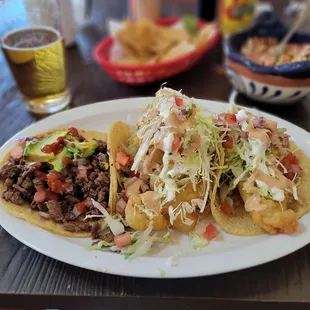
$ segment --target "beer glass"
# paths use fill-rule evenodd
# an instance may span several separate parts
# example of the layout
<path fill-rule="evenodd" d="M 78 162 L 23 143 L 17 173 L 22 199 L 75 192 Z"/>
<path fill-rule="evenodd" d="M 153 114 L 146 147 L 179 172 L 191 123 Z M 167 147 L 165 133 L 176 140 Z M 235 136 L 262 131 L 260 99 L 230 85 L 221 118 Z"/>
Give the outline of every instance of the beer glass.
<path fill-rule="evenodd" d="M 1 47 L 16 82 L 18 88 L 24 100 L 27 109 L 34 113 L 40 114 L 44 114 L 56 112 L 67 106 L 70 100 L 70 94 L 68 89 L 65 50 L 63 38 L 61 34 L 61 13 L 59 0 L 0 0 L 0 25 Z"/>

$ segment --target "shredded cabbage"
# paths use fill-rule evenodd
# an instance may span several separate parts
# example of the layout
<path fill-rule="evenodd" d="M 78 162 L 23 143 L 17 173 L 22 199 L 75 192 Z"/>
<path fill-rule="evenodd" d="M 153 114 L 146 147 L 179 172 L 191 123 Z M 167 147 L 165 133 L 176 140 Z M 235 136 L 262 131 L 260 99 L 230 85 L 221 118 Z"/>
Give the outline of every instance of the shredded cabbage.
<path fill-rule="evenodd" d="M 189 234 L 192 240 L 194 250 L 195 249 L 197 249 L 205 247 L 207 244 L 208 246 L 208 240 L 200 236 L 197 232 L 193 231 L 192 230 Z"/>
<path fill-rule="evenodd" d="M 100 249 L 113 246 L 116 244 L 113 242 L 109 242 L 102 240 L 97 243 L 93 245 L 86 248 L 88 250 L 102 250 Z"/>
<path fill-rule="evenodd" d="M 95 207 L 104 215 L 107 226 L 108 225 L 112 232 L 115 236 L 124 233 L 125 229 L 124 230 L 124 225 L 118 220 L 114 219 L 102 205 L 93 199 L 91 199 L 93 206 Z"/>
<path fill-rule="evenodd" d="M 161 196 L 161 206 L 174 200 L 176 193 L 180 192 L 187 184 L 191 184 L 196 192 L 198 183 L 202 182 L 204 186 L 204 196 L 202 202 L 199 202 L 200 213 L 204 211 L 210 192 L 211 183 L 216 174 L 216 170 L 219 169 L 220 147 L 221 142 L 218 138 L 219 132 L 219 128 L 213 125 L 214 115 L 207 115 L 193 103 L 193 100 L 185 96 L 180 92 L 167 88 L 163 88 L 157 92 L 155 100 L 147 106 L 143 115 L 137 122 L 137 137 L 141 142 L 140 146 L 137 152 L 131 169 L 137 172 L 139 165 L 144 159 L 151 146 L 161 145 L 164 154 L 162 159 L 163 163 L 160 169 L 152 176 L 154 180 L 154 190 Z M 182 125 L 190 121 L 190 126 L 185 126 L 180 138 L 180 145 L 182 152 L 173 150 L 174 135 L 172 130 L 173 126 L 165 123 L 169 117 L 175 117 L 179 119 Z M 182 110 L 176 103 L 175 97 L 177 97 L 183 100 L 184 107 Z M 196 140 L 196 136 L 201 146 L 197 149 L 191 146 Z M 195 108 L 195 114 L 189 121 L 188 116 L 192 114 Z M 190 220 L 186 223 L 190 226 Z"/>
<path fill-rule="evenodd" d="M 148 228 L 138 237 L 137 236 L 137 241 L 133 244 L 129 246 L 124 250 L 122 252 L 126 255 L 127 255 L 130 260 L 134 259 L 147 253 L 151 248 L 155 238 L 156 238 L 157 233 L 152 236 L 150 236 L 153 226 L 152 227 L 153 223 L 152 220 Z"/>

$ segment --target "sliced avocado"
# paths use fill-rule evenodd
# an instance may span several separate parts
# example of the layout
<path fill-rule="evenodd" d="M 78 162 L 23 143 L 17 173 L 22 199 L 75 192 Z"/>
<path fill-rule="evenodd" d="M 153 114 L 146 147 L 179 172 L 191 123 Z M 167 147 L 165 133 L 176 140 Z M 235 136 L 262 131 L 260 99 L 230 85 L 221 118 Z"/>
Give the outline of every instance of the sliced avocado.
<path fill-rule="evenodd" d="M 26 146 L 24 150 L 23 157 L 25 161 L 34 162 L 48 162 L 56 157 L 53 153 L 45 153 L 41 151 L 42 147 L 46 145 L 49 145 L 56 142 L 59 137 L 65 137 L 68 131 L 69 130 L 62 130 L 60 131 L 56 131 L 54 132 L 50 135 L 35 142 L 29 142 Z"/>
<path fill-rule="evenodd" d="M 72 158 L 73 156 L 73 154 L 66 148 L 64 148 L 63 151 L 56 155 L 56 157 L 52 160 L 49 163 L 53 165 L 54 170 L 58 172 L 62 172 L 62 171 L 66 165 L 63 162 L 63 158 Z"/>
<path fill-rule="evenodd" d="M 69 142 L 66 144 L 66 148 L 73 154 L 74 158 L 75 159 L 79 158 L 77 157 L 84 158 L 91 156 L 95 151 L 98 146 L 98 142 L 95 140 L 90 140 L 88 141 L 79 142 L 77 141 Z"/>
<path fill-rule="evenodd" d="M 91 141 L 82 142 L 81 144 L 85 143 L 82 153 L 80 156 L 80 157 L 85 158 L 90 156 L 93 155 L 93 154 L 98 146 L 98 141 L 96 140 L 89 140 Z"/>

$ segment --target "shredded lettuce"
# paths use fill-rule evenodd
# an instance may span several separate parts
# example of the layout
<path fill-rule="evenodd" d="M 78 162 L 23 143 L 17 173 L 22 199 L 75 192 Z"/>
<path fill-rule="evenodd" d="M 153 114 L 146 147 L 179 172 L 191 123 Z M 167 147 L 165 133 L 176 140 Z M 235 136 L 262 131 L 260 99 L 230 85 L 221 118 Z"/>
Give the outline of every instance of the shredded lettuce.
<path fill-rule="evenodd" d="M 152 236 L 150 236 L 150 235 L 152 231 L 152 224 L 153 226 L 152 220 L 148 228 L 138 237 L 136 242 L 128 247 L 122 251 L 125 256 L 125 258 L 127 257 L 131 260 L 145 254 L 150 250 L 155 239 L 157 235 L 156 233 Z"/>
<path fill-rule="evenodd" d="M 165 272 L 162 268 L 158 268 L 158 271 L 161 277 L 164 277 L 165 276 Z"/>
<path fill-rule="evenodd" d="M 104 248 L 113 246 L 116 244 L 113 242 L 109 242 L 102 240 L 97 243 L 93 245 L 86 248 L 88 250 L 100 250 Z"/>
<path fill-rule="evenodd" d="M 195 191 L 199 182 L 203 181 L 205 188 L 205 195 L 202 206 L 200 211 L 203 212 L 207 201 L 210 189 L 210 183 L 215 174 L 214 170 L 218 169 L 219 147 L 221 143 L 218 138 L 219 129 L 213 125 L 212 119 L 216 118 L 212 115 L 207 115 L 193 103 L 193 100 L 185 96 L 180 92 L 166 88 L 162 88 L 156 95 L 156 100 L 146 108 L 145 112 L 142 117 L 137 123 L 138 126 L 137 135 L 141 142 L 140 146 L 137 152 L 131 169 L 137 171 L 139 165 L 151 146 L 163 141 L 164 154 L 163 159 L 163 164 L 159 172 L 158 170 L 155 190 L 162 197 L 162 205 L 170 201 L 174 200 L 176 193 L 180 192 L 188 183 L 192 184 Z M 174 112 L 180 120 L 187 120 L 193 113 L 195 108 L 195 114 L 191 122 L 190 128 L 184 128 L 184 134 L 181 138 L 182 153 L 171 151 L 174 136 L 171 132 L 171 127 L 164 125 L 165 120 Z M 176 104 L 175 97 L 182 98 L 185 108 L 181 110 Z M 197 149 L 193 148 L 192 144 L 196 142 L 196 137 L 200 137 L 201 148 Z"/>
<path fill-rule="evenodd" d="M 132 157 L 133 159 L 139 148 L 139 139 L 136 135 L 136 133 L 134 133 L 129 139 L 126 147 L 125 148 L 126 153 Z"/>
<path fill-rule="evenodd" d="M 197 232 L 193 231 L 192 230 L 189 234 L 190 238 L 191 237 L 194 250 L 195 249 L 197 249 L 205 247 L 207 244 L 208 246 L 208 240 L 207 240 L 199 235 Z"/>
<path fill-rule="evenodd" d="M 107 226 L 108 225 L 112 232 L 115 236 L 124 233 L 125 229 L 124 230 L 124 225 L 118 220 L 113 218 L 103 206 L 99 203 L 93 199 L 91 199 L 93 206 L 95 207 L 104 215 Z"/>

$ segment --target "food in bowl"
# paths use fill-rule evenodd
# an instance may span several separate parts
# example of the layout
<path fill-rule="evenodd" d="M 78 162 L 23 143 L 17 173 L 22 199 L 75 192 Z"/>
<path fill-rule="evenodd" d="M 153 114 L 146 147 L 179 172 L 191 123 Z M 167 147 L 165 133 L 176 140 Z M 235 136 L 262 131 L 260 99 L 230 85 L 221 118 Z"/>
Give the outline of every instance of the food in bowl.
<path fill-rule="evenodd" d="M 115 34 L 115 43 L 118 50 L 115 58 L 115 48 L 111 48 L 111 61 L 121 64 L 134 65 L 161 63 L 192 52 L 205 44 L 214 33 L 216 29 L 214 24 L 208 24 L 199 29 L 197 18 L 186 16 L 180 21 L 170 27 L 159 25 L 149 20 L 145 20 L 137 22 L 126 21 L 121 24 Z"/>
<path fill-rule="evenodd" d="M 245 43 L 241 48 L 241 53 L 245 56 L 250 60 L 258 64 L 266 66 L 271 66 L 287 64 L 296 62 L 301 61 L 305 61 L 310 60 L 310 44 L 304 43 L 301 44 L 297 43 L 292 43 L 288 44 L 282 52 L 278 55 L 276 48 L 279 42 L 276 38 L 270 37 L 252 37 L 247 39 Z"/>

